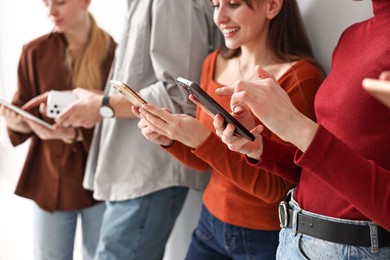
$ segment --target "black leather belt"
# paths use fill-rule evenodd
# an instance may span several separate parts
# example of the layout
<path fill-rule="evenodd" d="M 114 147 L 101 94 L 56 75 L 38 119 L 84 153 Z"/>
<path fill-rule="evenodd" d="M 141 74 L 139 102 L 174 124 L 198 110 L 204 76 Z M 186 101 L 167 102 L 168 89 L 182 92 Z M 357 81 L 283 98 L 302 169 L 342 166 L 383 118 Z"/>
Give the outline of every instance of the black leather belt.
<path fill-rule="evenodd" d="M 343 223 L 322 219 L 307 215 L 297 212 L 296 231 L 300 233 L 331 242 L 354 246 L 371 247 L 370 226 Z M 292 228 L 293 217 L 294 211 L 288 208 L 288 202 L 282 201 L 279 205 L 279 219 L 282 228 Z M 390 232 L 377 225 L 379 247 L 390 247 Z"/>

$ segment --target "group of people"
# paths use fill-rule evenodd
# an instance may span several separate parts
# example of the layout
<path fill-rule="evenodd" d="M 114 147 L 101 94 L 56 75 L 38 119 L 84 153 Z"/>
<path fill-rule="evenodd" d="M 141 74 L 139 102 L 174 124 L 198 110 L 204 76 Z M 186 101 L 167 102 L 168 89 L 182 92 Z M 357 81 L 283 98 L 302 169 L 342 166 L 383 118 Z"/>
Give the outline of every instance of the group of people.
<path fill-rule="evenodd" d="M 31 138 L 30 149 L 15 193 L 34 200 L 35 259 L 72 259 L 75 228 L 78 214 L 82 221 L 84 259 L 162 259 L 167 241 L 190 188 L 205 189 L 201 214 L 185 259 L 385 259 L 390 257 L 390 160 L 390 109 L 365 91 L 361 84 L 365 78 L 379 78 L 387 82 L 390 68 L 390 3 L 386 0 L 372 0 L 374 17 L 350 27 L 344 31 L 333 54 L 332 67 L 324 81 L 324 72 L 313 56 L 296 0 L 164 0 L 128 1 L 128 15 L 121 40 L 117 46 L 109 35 L 97 26 L 88 9 L 90 0 L 44 0 L 48 15 L 54 25 L 54 31 L 24 45 L 18 69 L 18 88 L 12 102 L 55 125 L 52 131 L 1 106 L 0 113 L 6 120 L 11 141 L 15 146 Z M 221 115 L 212 115 L 174 81 L 179 76 L 198 82 L 205 91 L 249 129 L 256 138 L 253 142 L 236 135 L 232 124 L 225 124 Z M 51 89 L 72 91 L 79 97 L 52 122 L 44 115 L 47 93 Z M 136 91 L 149 103 L 137 108 L 109 85 L 111 79 L 123 81 Z"/>

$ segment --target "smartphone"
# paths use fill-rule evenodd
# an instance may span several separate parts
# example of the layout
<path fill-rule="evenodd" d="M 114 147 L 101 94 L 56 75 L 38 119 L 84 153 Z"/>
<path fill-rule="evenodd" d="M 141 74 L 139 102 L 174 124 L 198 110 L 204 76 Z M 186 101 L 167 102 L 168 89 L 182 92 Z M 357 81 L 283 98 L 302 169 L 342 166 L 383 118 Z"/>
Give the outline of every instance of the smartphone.
<path fill-rule="evenodd" d="M 111 80 L 110 83 L 115 89 L 119 90 L 119 92 L 125 96 L 134 106 L 140 107 L 147 102 L 138 95 L 137 93 L 124 83 L 119 81 L 113 80 Z"/>
<path fill-rule="evenodd" d="M 224 118 L 225 126 L 229 123 L 233 124 L 235 127 L 235 132 L 236 134 L 245 138 L 251 141 L 255 140 L 254 135 L 247 129 L 236 119 L 228 112 L 218 103 L 201 88 L 200 86 L 193 82 L 188 80 L 181 77 L 178 77 L 176 80 L 179 85 L 185 88 L 188 93 L 194 95 L 197 100 L 207 109 L 214 115 L 219 114 Z"/>
<path fill-rule="evenodd" d="M 70 91 L 61 91 L 51 90 L 48 95 L 47 101 L 46 116 L 50 118 L 55 118 L 66 108 L 73 102 L 78 99 L 78 96 L 74 94 Z"/>
<path fill-rule="evenodd" d="M 52 125 L 46 122 L 32 114 L 10 103 L 4 100 L 0 99 L 0 104 L 15 112 L 28 119 L 40 124 L 41 125 L 49 129 L 52 129 Z"/>

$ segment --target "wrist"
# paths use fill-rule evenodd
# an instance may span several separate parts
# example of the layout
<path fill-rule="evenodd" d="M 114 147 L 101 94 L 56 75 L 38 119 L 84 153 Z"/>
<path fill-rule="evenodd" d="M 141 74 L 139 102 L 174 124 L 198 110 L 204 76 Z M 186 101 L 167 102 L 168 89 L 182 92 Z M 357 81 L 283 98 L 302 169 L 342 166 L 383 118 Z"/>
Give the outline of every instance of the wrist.
<path fill-rule="evenodd" d="M 304 116 L 303 115 L 302 119 L 296 121 L 290 129 L 288 136 L 286 141 L 287 141 L 293 144 L 299 149 L 303 152 L 305 152 L 311 143 L 313 139 L 318 128 L 318 127 L 317 123 L 316 123 L 310 119 Z"/>

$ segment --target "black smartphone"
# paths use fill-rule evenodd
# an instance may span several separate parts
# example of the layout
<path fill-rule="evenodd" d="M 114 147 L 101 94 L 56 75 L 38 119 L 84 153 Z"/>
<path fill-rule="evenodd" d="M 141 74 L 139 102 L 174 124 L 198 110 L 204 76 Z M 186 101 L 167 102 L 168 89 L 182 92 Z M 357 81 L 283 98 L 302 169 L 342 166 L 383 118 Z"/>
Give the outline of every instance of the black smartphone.
<path fill-rule="evenodd" d="M 193 95 L 199 102 L 201 104 L 207 109 L 214 115 L 219 114 L 224 118 L 225 126 L 229 123 L 233 124 L 235 127 L 235 132 L 236 134 L 245 138 L 253 142 L 255 139 L 254 135 L 247 129 L 236 119 L 219 104 L 210 96 L 197 84 L 189 80 L 185 79 L 179 76 L 176 80 L 179 85 L 185 88 L 188 93 Z"/>

